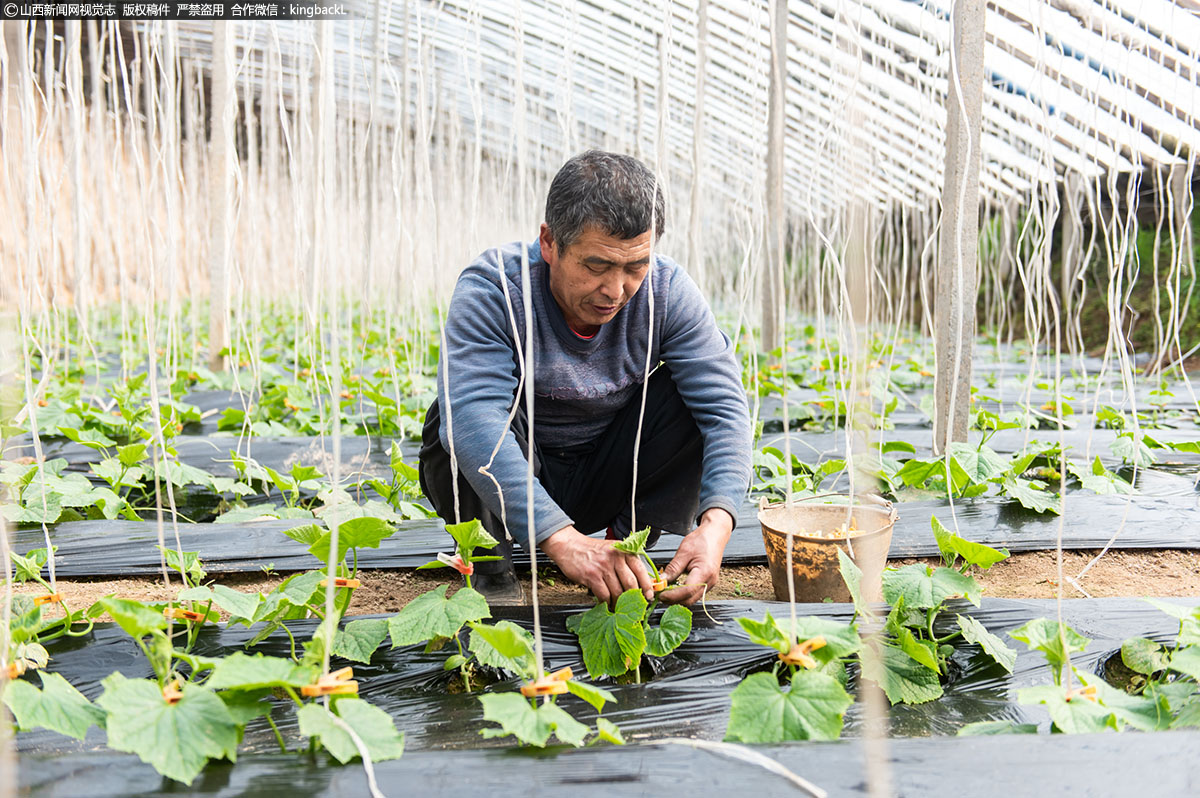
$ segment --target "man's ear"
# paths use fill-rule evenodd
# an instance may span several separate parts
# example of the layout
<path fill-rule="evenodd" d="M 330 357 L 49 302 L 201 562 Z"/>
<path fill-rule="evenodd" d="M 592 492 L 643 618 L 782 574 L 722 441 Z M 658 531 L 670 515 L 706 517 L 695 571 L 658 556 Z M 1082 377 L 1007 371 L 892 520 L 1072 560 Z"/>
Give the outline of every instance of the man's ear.
<path fill-rule="evenodd" d="M 552 267 L 556 267 L 558 258 L 560 253 L 556 242 L 550 229 L 546 223 L 542 223 L 540 228 L 539 237 L 539 243 L 543 259 L 546 263 Z"/>

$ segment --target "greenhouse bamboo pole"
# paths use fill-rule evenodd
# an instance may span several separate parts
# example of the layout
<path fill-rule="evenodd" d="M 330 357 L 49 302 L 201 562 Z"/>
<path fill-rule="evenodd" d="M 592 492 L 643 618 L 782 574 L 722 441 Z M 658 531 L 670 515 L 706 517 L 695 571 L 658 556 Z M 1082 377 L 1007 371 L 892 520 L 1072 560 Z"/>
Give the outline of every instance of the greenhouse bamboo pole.
<path fill-rule="evenodd" d="M 782 308 L 785 232 L 784 203 L 783 193 L 785 162 L 784 151 L 786 110 L 784 101 L 787 76 L 787 36 L 788 19 L 787 0 L 770 0 L 770 66 L 768 120 L 767 124 L 765 258 L 761 281 L 761 322 L 762 326 L 761 349 L 770 352 L 784 345 Z"/>
<path fill-rule="evenodd" d="M 89 303 L 94 299 L 85 256 L 85 235 L 89 225 L 84 213 L 83 168 L 84 111 L 81 52 L 82 42 L 82 22 L 77 20 L 66 21 L 66 48 L 67 64 L 66 86 L 71 134 L 71 156 L 70 161 L 72 193 L 73 262 L 75 283 L 74 292 L 74 305 L 81 337 L 78 343 L 78 353 L 82 367 L 83 352 L 90 338 L 89 319 Z"/>
<path fill-rule="evenodd" d="M 213 25 L 213 53 L 211 123 L 208 164 L 210 229 L 209 270 L 209 333 L 208 366 L 213 371 L 224 370 L 226 358 L 219 353 L 230 344 L 229 315 L 233 227 L 232 210 L 233 183 L 236 153 L 234 128 L 237 114 L 236 89 L 234 82 L 234 47 L 236 39 L 236 22 L 222 22 Z"/>
<path fill-rule="evenodd" d="M 692 162 L 691 189 L 689 206 L 688 249 L 688 269 L 703 293 L 711 289 L 705 269 L 704 253 L 701 245 L 702 222 L 702 195 L 704 175 L 704 127 L 706 74 L 707 68 L 708 8 L 709 0 L 699 0 L 697 12 L 695 86 L 695 104 L 692 137 Z"/>
<path fill-rule="evenodd" d="M 1061 315 L 1064 325 L 1064 341 L 1069 352 L 1074 354 L 1082 347 L 1077 345 L 1077 341 L 1069 324 L 1073 312 L 1075 283 L 1080 279 L 1085 264 L 1080 261 L 1082 238 L 1082 221 L 1080 215 L 1080 198 L 1079 187 L 1081 176 L 1073 171 L 1064 175 L 1063 186 L 1064 205 L 1061 220 L 1060 277 L 1060 289 Z"/>
<path fill-rule="evenodd" d="M 953 9 L 953 36 L 947 105 L 945 179 L 942 196 L 942 221 L 939 244 L 935 311 L 937 368 L 935 374 L 934 452 L 942 454 L 950 441 L 965 441 L 967 437 L 977 284 L 976 263 L 978 246 L 979 188 L 985 9 L 984 0 L 958 0 Z"/>

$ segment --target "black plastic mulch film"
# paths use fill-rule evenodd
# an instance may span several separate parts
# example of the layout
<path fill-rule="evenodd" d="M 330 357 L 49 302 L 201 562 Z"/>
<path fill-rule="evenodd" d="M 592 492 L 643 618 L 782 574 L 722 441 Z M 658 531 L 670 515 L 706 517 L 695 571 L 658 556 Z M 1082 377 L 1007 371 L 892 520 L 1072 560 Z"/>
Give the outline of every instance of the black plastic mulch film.
<path fill-rule="evenodd" d="M 725 602 L 709 605 L 713 621 L 698 611 L 692 636 L 674 653 L 656 663 L 656 674 L 641 685 L 606 685 L 618 700 L 603 716 L 620 725 L 630 747 L 579 752 L 512 751 L 510 742 L 481 739 L 482 710 L 474 695 L 448 693 L 443 653 L 425 654 L 420 646 L 378 651 L 371 665 L 354 665 L 362 696 L 389 713 L 407 737 L 404 758 L 375 766 L 386 794 L 524 795 L 547 783 L 579 790 L 581 795 L 622 794 L 622 786 L 640 791 L 661 781 L 671 794 L 714 783 L 784 795 L 788 782 L 764 770 L 683 746 L 645 745 L 666 738 L 720 740 L 727 724 L 730 692 L 746 674 L 771 666 L 775 652 L 749 642 L 734 618 L 788 615 L 786 603 Z M 1039 708 L 1016 704 L 1017 689 L 1052 680 L 1041 654 L 1014 643 L 1020 652 L 1011 677 L 973 646 L 958 650 L 944 697 L 927 704 L 890 709 L 888 743 L 899 795 L 951 795 L 970 782 L 972 795 L 1010 794 L 1020 773 L 1028 774 L 1030 794 L 1056 785 L 1073 788 L 1065 794 L 1114 795 L 1109 770 L 1136 770 L 1142 795 L 1194 795 L 1199 776 L 1200 732 L 1088 736 L 1069 740 L 1045 735 L 1049 717 Z M 249 725 L 238 765 L 213 764 L 188 791 L 171 784 L 131 757 L 103 750 L 103 732 L 93 728 L 83 743 L 41 730 L 18 735 L 21 795 L 144 796 L 183 791 L 195 795 L 365 795 L 361 766 L 340 767 L 300 755 L 273 755 L 274 738 L 264 721 Z M 1072 663 L 1091 673 L 1130 636 L 1170 639 L 1178 623 L 1141 601 L 1123 598 L 1063 601 L 1063 620 L 1093 641 Z M 115 626 L 99 625 L 90 639 L 53 644 L 51 667 L 92 699 L 101 691 L 100 680 L 114 669 L 134 678 L 152 675 L 134 644 Z M 863 791 L 861 745 L 848 740 L 837 743 L 766 746 L 759 749 L 835 795 Z M 1000 635 L 1036 617 L 1056 617 L 1053 600 L 993 600 L 960 608 Z M 555 608 L 542 610 L 547 667 L 583 670 L 577 645 L 564 626 L 566 616 L 583 608 Z M 988 720 L 1039 723 L 1042 735 L 974 740 L 948 738 L 965 723 Z M 239 627 L 202 633 L 195 652 L 212 655 L 237 651 L 252 633 Z M 289 703 L 281 700 L 275 714 L 284 738 L 294 745 L 300 740 Z M 797 613 L 849 620 L 848 605 L 799 605 Z M 847 712 L 845 736 L 859 737 L 863 728 L 860 704 Z M 254 650 L 285 655 L 287 637 L 278 632 Z M 593 709 L 568 696 L 563 705 L 584 721 L 595 719 Z M 494 612 L 530 628 L 528 608 Z M 302 640 L 315 627 L 313 622 L 296 622 L 290 625 Z M 516 683 L 505 680 L 488 689 L 512 689 Z"/>
<path fill-rule="evenodd" d="M 1115 549 L 1163 548 L 1200 549 L 1200 492 L 1185 496 L 1098 496 L 1080 492 L 1069 495 L 1066 518 L 1026 510 L 1015 502 L 992 498 L 956 500 L 954 511 L 960 533 L 973 540 L 1017 552 L 1054 549 L 1061 524 L 1064 549 L 1102 549 L 1120 527 Z M 63 577 L 84 577 L 158 574 L 157 524 L 117 520 L 69 522 L 50 527 L 51 540 L 57 547 L 56 574 Z M 207 570 L 213 573 L 256 572 L 268 564 L 278 571 L 308 570 L 320 565 L 304 546 L 283 535 L 282 530 L 312 521 L 292 520 L 234 524 L 178 524 L 182 550 L 198 552 Z M 412 568 L 433 560 L 437 552 L 450 550 L 452 542 L 438 519 L 401 522 L 396 533 L 377 548 L 358 551 L 359 567 L 373 569 Z M 937 555 L 938 551 L 929 527 L 931 514 L 952 527 L 950 506 L 944 500 L 901 503 L 890 551 L 891 558 Z M 729 565 L 765 564 L 765 552 L 755 508 L 747 504 L 740 514 L 738 526 L 726 550 L 724 562 Z M 41 528 L 10 531 L 12 548 L 19 553 L 45 546 Z M 666 562 L 673 555 L 679 539 L 668 535 L 660 539 L 652 551 L 655 561 Z M 517 547 L 514 557 L 518 565 L 528 568 L 528 555 Z M 167 544 L 174 548 L 174 529 L 168 524 L 165 530 Z"/>

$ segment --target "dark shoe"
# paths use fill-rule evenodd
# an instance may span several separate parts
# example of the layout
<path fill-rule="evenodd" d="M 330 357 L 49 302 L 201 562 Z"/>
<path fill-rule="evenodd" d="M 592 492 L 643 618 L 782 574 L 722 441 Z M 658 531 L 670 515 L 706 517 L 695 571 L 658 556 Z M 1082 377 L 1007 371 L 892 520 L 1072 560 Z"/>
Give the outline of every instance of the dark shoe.
<path fill-rule="evenodd" d="M 525 597 L 523 587 L 514 570 L 510 569 L 496 573 L 477 573 L 472 579 L 472 587 L 484 596 L 491 606 L 521 605 L 525 603 Z"/>

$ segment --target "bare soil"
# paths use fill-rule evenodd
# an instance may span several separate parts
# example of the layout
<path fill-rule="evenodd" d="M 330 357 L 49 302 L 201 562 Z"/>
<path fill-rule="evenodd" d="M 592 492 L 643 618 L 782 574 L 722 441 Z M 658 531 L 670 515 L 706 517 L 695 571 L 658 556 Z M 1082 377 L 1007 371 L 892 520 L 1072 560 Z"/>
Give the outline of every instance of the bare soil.
<path fill-rule="evenodd" d="M 1063 598 L 1126 596 L 1200 596 L 1200 551 L 1153 550 L 1145 551 L 1110 551 L 1089 567 L 1098 551 L 1072 551 L 1062 553 Z M 1055 551 L 1017 554 L 977 575 L 986 596 L 1005 598 L 1054 598 L 1058 592 L 1059 570 Z M 356 591 L 348 614 L 394 613 L 415 597 L 443 583 L 458 581 L 448 573 L 407 571 L 363 571 L 358 575 L 364 585 Z M 57 587 L 72 608 L 86 607 L 108 594 L 145 601 L 168 601 L 181 588 L 176 580 L 168 589 L 158 579 L 123 578 L 119 579 L 58 580 Z M 720 583 L 708 593 L 709 600 L 774 600 L 769 570 L 764 566 L 725 567 Z M 584 605 L 593 603 L 587 591 L 568 582 L 555 568 L 540 569 L 538 593 L 539 603 L 559 605 Z M 209 579 L 243 592 L 267 592 L 282 582 L 286 575 L 244 574 L 212 574 Z M 894 560 L 896 566 L 917 562 L 937 563 L 937 558 Z M 16 591 L 22 593 L 44 592 L 39 586 L 17 585 Z"/>

